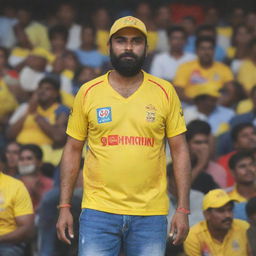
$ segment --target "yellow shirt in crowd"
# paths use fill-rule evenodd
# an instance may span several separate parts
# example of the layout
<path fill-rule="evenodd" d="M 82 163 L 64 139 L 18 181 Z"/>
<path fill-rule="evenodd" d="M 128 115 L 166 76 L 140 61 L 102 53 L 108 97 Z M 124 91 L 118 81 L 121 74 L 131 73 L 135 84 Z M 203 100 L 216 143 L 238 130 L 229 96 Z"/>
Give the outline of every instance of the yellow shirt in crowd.
<path fill-rule="evenodd" d="M 33 214 L 33 208 L 30 196 L 27 190 L 22 182 L 10 176 L 4 174 L 0 171 L 0 235 L 7 234 L 14 231 L 17 227 L 15 219 L 17 217 L 25 215 Z"/>
<path fill-rule="evenodd" d="M 235 186 L 232 191 L 228 192 L 230 198 L 235 201 L 239 203 L 243 202 L 247 202 L 248 200 L 240 194 L 239 193 L 237 190 L 237 187 Z"/>
<path fill-rule="evenodd" d="M 181 105 L 173 86 L 168 82 L 143 72 L 144 79 L 138 90 L 126 99 L 111 87 L 108 80 L 108 73 L 83 85 L 76 96 L 68 124 L 67 134 L 80 141 L 87 139 L 88 147 L 84 168 L 84 191 L 82 207 L 119 214 L 146 215 L 162 215 L 168 213 L 168 204 L 166 173 L 165 136 L 173 137 L 186 131 Z"/>
<path fill-rule="evenodd" d="M 187 238 L 184 243 L 184 249 L 187 256 L 247 256 L 247 239 L 246 232 L 249 227 L 248 223 L 242 220 L 234 219 L 231 228 L 225 237 L 222 243 L 212 238 L 208 230 L 207 226 L 206 221 L 202 221 L 195 225 L 190 229 L 189 234 Z"/>
<path fill-rule="evenodd" d="M 250 60 L 245 60 L 242 64 L 239 70 L 237 80 L 244 86 L 245 90 L 249 93 L 254 85 L 256 85 L 256 64 L 255 64 Z"/>
<path fill-rule="evenodd" d="M 174 81 L 175 86 L 183 88 L 187 97 L 193 98 L 196 91 L 196 86 L 207 84 L 211 82 L 216 84 L 216 88 L 217 90 L 221 88 L 225 82 L 231 81 L 233 79 L 233 75 L 229 67 L 219 62 L 215 62 L 211 67 L 206 69 L 201 66 L 198 60 L 193 60 L 195 61 L 188 62 L 181 65 L 178 69 L 175 77 L 173 83 Z"/>

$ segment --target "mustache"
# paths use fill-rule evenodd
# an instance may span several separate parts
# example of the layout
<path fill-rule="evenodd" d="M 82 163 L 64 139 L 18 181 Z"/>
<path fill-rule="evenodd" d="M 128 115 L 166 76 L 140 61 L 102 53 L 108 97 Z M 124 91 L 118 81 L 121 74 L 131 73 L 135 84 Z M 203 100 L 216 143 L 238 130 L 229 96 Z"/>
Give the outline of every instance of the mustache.
<path fill-rule="evenodd" d="M 232 222 L 232 218 L 228 218 L 230 217 L 226 218 L 223 220 L 222 219 L 222 223 L 228 222 Z"/>
<path fill-rule="evenodd" d="M 133 54 L 135 53 L 129 52 L 125 52 L 127 53 L 120 54 L 118 58 L 119 59 L 123 58 L 124 57 L 131 57 L 137 60 L 138 59 L 137 55 Z"/>

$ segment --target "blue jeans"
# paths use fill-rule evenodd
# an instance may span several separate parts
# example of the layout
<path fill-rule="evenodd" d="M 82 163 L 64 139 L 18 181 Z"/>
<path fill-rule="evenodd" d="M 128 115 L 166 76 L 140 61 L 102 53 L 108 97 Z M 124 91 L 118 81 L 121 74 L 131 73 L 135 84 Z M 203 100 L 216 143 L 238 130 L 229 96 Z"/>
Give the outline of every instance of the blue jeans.
<path fill-rule="evenodd" d="M 79 245 L 79 256 L 118 256 L 121 248 L 123 248 L 126 256 L 164 256 L 167 232 L 167 219 L 165 215 L 147 216 L 121 215 L 115 214 L 89 209 L 83 209 L 80 218 Z"/>
<path fill-rule="evenodd" d="M 25 244 L 21 243 L 22 244 L 2 244 L 4 243 L 0 244 L 0 256 L 24 256 L 24 254 Z"/>

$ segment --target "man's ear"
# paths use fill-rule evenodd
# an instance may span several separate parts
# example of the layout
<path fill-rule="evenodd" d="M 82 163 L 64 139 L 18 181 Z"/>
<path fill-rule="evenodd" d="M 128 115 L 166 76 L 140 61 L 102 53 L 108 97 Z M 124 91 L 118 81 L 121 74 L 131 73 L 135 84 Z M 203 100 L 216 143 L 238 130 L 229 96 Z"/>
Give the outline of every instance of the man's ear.
<path fill-rule="evenodd" d="M 205 210 L 204 212 L 203 210 L 203 214 L 204 216 L 206 221 L 210 219 L 210 211 L 209 210 Z"/>

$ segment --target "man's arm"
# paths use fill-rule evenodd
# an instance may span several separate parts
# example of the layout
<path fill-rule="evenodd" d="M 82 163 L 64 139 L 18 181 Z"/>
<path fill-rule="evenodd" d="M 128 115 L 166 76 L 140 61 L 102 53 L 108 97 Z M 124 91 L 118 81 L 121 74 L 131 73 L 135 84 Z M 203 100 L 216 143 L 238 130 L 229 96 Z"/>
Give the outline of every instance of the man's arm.
<path fill-rule="evenodd" d="M 27 215 L 19 216 L 15 218 L 17 226 L 17 228 L 13 231 L 9 233 L 4 235 L 0 235 L 0 244 L 3 243 L 13 243 L 11 244 L 23 242 L 28 240 L 33 236 L 34 224 L 34 216 L 33 214 L 29 214 Z"/>
<path fill-rule="evenodd" d="M 60 205 L 66 204 L 70 204 L 74 188 L 79 172 L 81 156 L 84 144 L 84 141 L 80 141 L 75 139 L 71 137 L 68 137 L 63 153 L 60 167 L 61 171 L 60 200 Z M 70 240 L 66 236 L 65 232 L 66 228 L 70 237 L 73 238 L 73 218 L 70 211 L 70 207 L 63 207 L 65 208 L 60 208 L 59 217 L 57 224 L 57 228 L 58 238 L 68 244 L 71 244 Z"/>
<path fill-rule="evenodd" d="M 177 189 L 178 201 L 177 208 L 189 209 L 189 193 L 191 181 L 191 172 L 190 159 L 187 145 L 184 133 L 167 139 L 168 141 L 173 161 L 173 167 L 175 180 Z M 170 235 L 176 234 L 175 235 L 173 243 L 175 245 L 182 243 L 185 239 L 189 231 L 188 216 L 187 214 L 177 210 L 173 217 L 171 225 Z"/>

